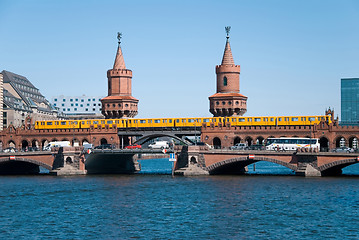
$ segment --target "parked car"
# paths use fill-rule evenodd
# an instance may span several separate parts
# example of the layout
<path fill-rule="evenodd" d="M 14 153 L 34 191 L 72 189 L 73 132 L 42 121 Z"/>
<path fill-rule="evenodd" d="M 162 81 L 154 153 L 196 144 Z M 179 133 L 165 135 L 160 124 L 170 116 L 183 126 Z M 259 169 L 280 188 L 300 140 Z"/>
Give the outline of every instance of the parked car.
<path fill-rule="evenodd" d="M 244 150 L 248 149 L 248 148 L 247 144 L 243 143 L 239 143 L 235 144 L 236 145 L 230 147 L 231 150 Z"/>
<path fill-rule="evenodd" d="M 126 146 L 125 149 L 141 149 L 142 147 L 142 146 L 138 144 L 134 144 L 132 145 Z"/>
<path fill-rule="evenodd" d="M 354 149 L 347 147 L 338 147 L 340 148 L 336 148 L 331 151 L 334 152 L 340 152 L 353 153 L 354 151 Z"/>
<path fill-rule="evenodd" d="M 93 149 L 112 149 L 113 148 L 111 144 L 103 144 L 101 145 L 97 146 Z"/>
<path fill-rule="evenodd" d="M 247 148 L 250 150 L 265 150 L 265 146 L 264 146 L 260 144 L 253 144 Z"/>
<path fill-rule="evenodd" d="M 171 146 L 169 146 L 169 142 L 167 141 L 157 141 L 153 143 L 148 146 L 151 149 L 167 149 Z"/>
<path fill-rule="evenodd" d="M 15 148 L 13 147 L 9 147 L 3 150 L 3 152 L 7 153 L 11 152 L 15 152 L 19 151 Z"/>

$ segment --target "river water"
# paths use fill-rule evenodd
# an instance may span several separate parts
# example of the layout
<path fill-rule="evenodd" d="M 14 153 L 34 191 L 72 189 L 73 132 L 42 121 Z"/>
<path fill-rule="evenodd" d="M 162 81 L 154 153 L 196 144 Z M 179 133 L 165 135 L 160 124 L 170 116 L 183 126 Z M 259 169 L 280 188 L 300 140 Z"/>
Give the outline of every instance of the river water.
<path fill-rule="evenodd" d="M 334 177 L 312 178 L 293 176 L 291 171 L 272 164 L 257 164 L 253 172 L 253 166 L 249 166 L 250 176 L 230 176 L 170 177 L 171 163 L 166 159 L 141 161 L 142 173 L 133 175 L 107 175 L 60 177 L 48 176 L 0 176 L 0 239 L 178 239 L 285 239 L 359 239 L 358 225 L 359 221 L 359 169 L 354 167 L 345 172 L 348 176 Z M 275 175 L 261 175 L 271 173 Z"/>

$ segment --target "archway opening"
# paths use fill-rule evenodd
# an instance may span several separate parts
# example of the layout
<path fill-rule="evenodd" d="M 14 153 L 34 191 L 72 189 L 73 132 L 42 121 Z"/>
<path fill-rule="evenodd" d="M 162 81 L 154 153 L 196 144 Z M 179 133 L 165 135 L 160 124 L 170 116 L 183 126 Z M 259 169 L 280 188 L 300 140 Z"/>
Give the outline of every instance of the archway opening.
<path fill-rule="evenodd" d="M 239 137 L 235 137 L 234 140 L 233 145 L 237 145 L 236 144 L 241 142 L 241 138 Z"/>
<path fill-rule="evenodd" d="M 14 148 L 16 148 L 16 145 L 14 141 L 10 140 L 8 143 L 9 147 Z"/>
<path fill-rule="evenodd" d="M 350 138 L 349 139 L 349 147 L 354 149 L 358 149 L 358 139 L 356 137 L 352 137 Z"/>
<path fill-rule="evenodd" d="M 108 143 L 107 139 L 103 138 L 100 140 L 100 144 L 103 145 L 108 144 Z"/>
<path fill-rule="evenodd" d="M 261 136 L 259 136 L 256 141 L 256 144 L 264 145 L 264 138 Z"/>
<path fill-rule="evenodd" d="M 335 145 L 338 149 L 338 147 L 344 147 L 345 145 L 345 138 L 343 137 L 339 137 L 337 138 L 336 139 Z"/>
<path fill-rule="evenodd" d="M 21 150 L 24 151 L 28 151 L 29 144 L 27 140 L 23 140 L 21 146 Z"/>
<path fill-rule="evenodd" d="M 320 147 L 320 151 L 323 152 L 328 152 L 329 150 L 329 140 L 325 137 L 321 137 L 319 140 Z"/>
<path fill-rule="evenodd" d="M 245 138 L 245 142 L 247 143 L 247 146 L 251 146 L 253 143 L 253 139 L 252 138 L 248 136 L 248 137 Z"/>
<path fill-rule="evenodd" d="M 221 149 L 221 140 L 217 137 L 216 136 L 213 140 L 213 145 L 215 149 Z"/>

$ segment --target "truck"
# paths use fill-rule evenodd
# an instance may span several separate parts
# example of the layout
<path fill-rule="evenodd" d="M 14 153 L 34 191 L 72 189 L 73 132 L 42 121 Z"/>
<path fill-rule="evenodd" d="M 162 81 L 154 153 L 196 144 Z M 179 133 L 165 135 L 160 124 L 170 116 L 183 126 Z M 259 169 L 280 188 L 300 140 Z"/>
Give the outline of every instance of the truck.
<path fill-rule="evenodd" d="M 54 147 L 69 147 L 71 146 L 70 141 L 52 141 L 54 142 L 49 142 L 48 145 L 44 146 L 43 149 L 45 151 L 51 151 L 51 148 Z"/>
<path fill-rule="evenodd" d="M 148 148 L 149 147 L 151 149 L 168 149 L 170 146 L 168 141 L 156 141 L 156 142 L 149 144 Z"/>

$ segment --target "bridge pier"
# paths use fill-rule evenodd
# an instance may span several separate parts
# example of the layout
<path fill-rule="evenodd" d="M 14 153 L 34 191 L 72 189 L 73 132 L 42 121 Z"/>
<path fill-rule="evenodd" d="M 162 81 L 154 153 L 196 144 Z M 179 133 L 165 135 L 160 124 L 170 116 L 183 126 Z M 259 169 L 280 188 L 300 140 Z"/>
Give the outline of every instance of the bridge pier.
<path fill-rule="evenodd" d="M 53 152 L 54 158 L 52 170 L 51 169 L 50 174 L 59 176 L 60 175 L 81 175 L 86 174 L 86 172 L 84 162 L 83 148 L 81 147 L 61 147 L 59 148 L 55 148 Z"/>
<path fill-rule="evenodd" d="M 175 169 L 175 174 L 178 175 L 190 176 L 197 175 L 209 175 L 209 171 L 206 168 L 205 164 L 205 160 L 203 154 L 200 154 L 199 151 L 201 147 L 199 146 L 184 146 L 181 148 L 176 148 L 175 151 L 181 151 L 177 153 L 177 159 Z"/>

